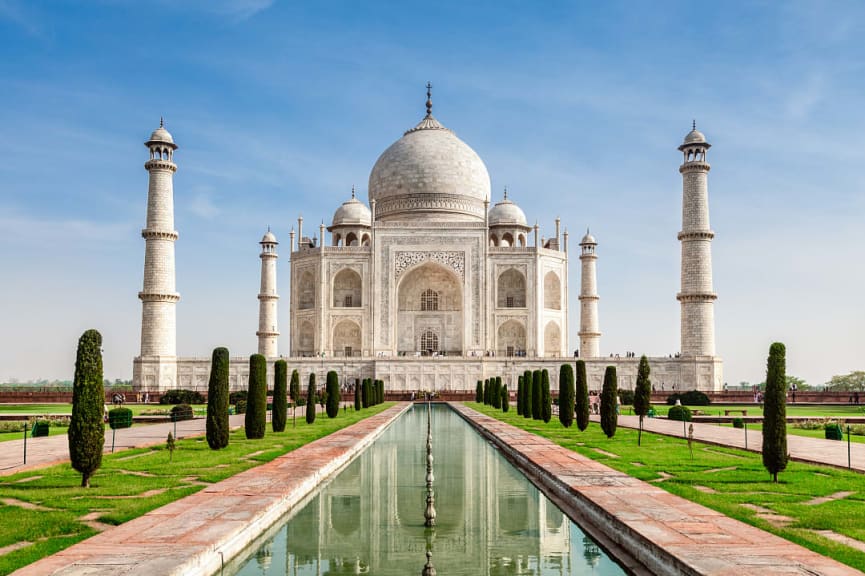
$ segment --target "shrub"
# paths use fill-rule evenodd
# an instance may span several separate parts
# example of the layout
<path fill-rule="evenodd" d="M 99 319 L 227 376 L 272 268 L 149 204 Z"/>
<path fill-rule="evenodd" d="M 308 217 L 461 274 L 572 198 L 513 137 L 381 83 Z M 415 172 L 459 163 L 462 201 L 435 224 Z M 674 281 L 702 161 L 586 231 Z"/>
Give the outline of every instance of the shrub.
<path fill-rule="evenodd" d="M 744 427 L 744 421 L 741 417 L 737 417 L 732 420 L 732 424 L 734 428 L 741 429 L 745 428 Z"/>
<path fill-rule="evenodd" d="M 288 383 L 287 362 L 283 359 L 278 359 L 274 365 L 274 386 L 272 412 L 272 428 L 274 432 L 283 432 L 286 426 L 287 420 L 288 388 L 287 390 Z"/>
<path fill-rule="evenodd" d="M 339 413 L 341 398 L 338 375 L 335 371 L 329 371 L 326 376 L 326 390 L 327 394 L 326 405 L 326 412 L 329 418 L 335 418 Z"/>
<path fill-rule="evenodd" d="M 498 376 L 491 379 L 492 394 L 491 396 L 492 406 L 497 409 L 501 408 L 501 377 Z"/>
<path fill-rule="evenodd" d="M 228 411 L 230 399 L 229 388 L 229 352 L 227 348 L 220 347 L 213 350 L 208 389 L 206 428 L 206 439 L 210 448 L 215 450 L 224 448 L 228 445 L 230 432 Z"/>
<path fill-rule="evenodd" d="M 194 415 L 192 407 L 188 404 L 179 404 L 172 407 L 171 412 L 171 417 L 172 421 L 180 421 L 189 420 L 193 419 Z"/>
<path fill-rule="evenodd" d="M 589 402 L 585 360 L 578 360 L 576 364 L 575 404 L 576 419 L 579 430 L 583 431 L 588 427 L 590 407 Z"/>
<path fill-rule="evenodd" d="M 299 405 L 299 403 L 302 399 L 300 388 L 300 379 L 298 371 L 293 369 L 289 387 L 289 393 L 291 398 L 295 405 Z"/>
<path fill-rule="evenodd" d="M 306 398 L 306 413 L 305 415 L 307 424 L 311 424 L 315 422 L 316 412 L 315 404 L 316 390 L 315 375 L 312 371 L 309 376 L 309 380 Z"/>
<path fill-rule="evenodd" d="M 843 440 L 843 431 L 841 426 L 837 423 L 829 423 L 825 425 L 824 430 L 825 438 L 831 440 Z"/>
<path fill-rule="evenodd" d="M 532 418 L 536 420 L 541 420 L 543 416 L 543 393 L 541 381 L 542 379 L 540 370 L 533 370 L 532 375 Z"/>
<path fill-rule="evenodd" d="M 762 457 L 764 466 L 773 477 L 773 481 L 777 483 L 777 475 L 786 468 L 788 457 L 786 435 L 786 373 L 785 348 L 784 344 L 776 342 L 771 345 L 767 362 L 767 371 L 764 401 Z"/>
<path fill-rule="evenodd" d="M 50 422 L 45 420 L 36 420 L 32 425 L 30 433 L 31 437 L 40 437 L 49 436 L 50 432 Z"/>
<path fill-rule="evenodd" d="M 478 380 L 476 385 L 476 389 L 475 402 L 478 403 L 482 403 L 483 401 L 483 384 L 481 380 Z"/>
<path fill-rule="evenodd" d="M 547 369 L 543 369 L 541 372 L 541 419 L 547 424 L 551 419 L 552 412 L 549 373 Z"/>
<path fill-rule="evenodd" d="M 617 424 L 617 376 L 615 366 L 607 366 L 605 372 L 600 401 L 600 416 L 602 429 L 608 438 L 612 438 L 616 432 Z"/>
<path fill-rule="evenodd" d="M 104 431 L 103 412 L 104 408 L 103 367 L 101 350 L 102 338 L 99 332 L 91 329 L 86 331 L 80 338 L 78 344 L 73 387 L 72 413 L 68 435 L 69 453 L 72 467 L 82 475 L 82 487 L 89 488 L 91 476 L 101 465 L 104 442 Z"/>
<path fill-rule="evenodd" d="M 244 414 L 246 413 L 247 405 L 247 401 L 242 399 L 237 401 L 235 404 L 235 413 L 238 414 Z"/>
<path fill-rule="evenodd" d="M 626 406 L 633 406 L 636 395 L 636 391 L 627 389 L 619 389 L 618 393 L 621 405 Z"/>
<path fill-rule="evenodd" d="M 669 420 L 683 421 L 690 422 L 692 419 L 691 411 L 687 406 L 680 405 L 676 406 L 669 408 L 667 416 Z"/>
<path fill-rule="evenodd" d="M 245 415 L 245 434 L 247 439 L 260 439 L 265 437 L 267 405 L 266 358 L 259 354 L 252 354 L 249 360 L 249 372 L 247 408 Z"/>
<path fill-rule="evenodd" d="M 500 402 L 503 412 L 507 413 L 509 410 L 509 403 L 510 401 L 507 386 L 502 386 L 500 389 L 500 393 L 501 397 Z"/>
<path fill-rule="evenodd" d="M 489 379 L 485 379 L 483 385 L 483 401 L 485 405 L 490 405 L 490 383 Z"/>
<path fill-rule="evenodd" d="M 245 389 L 240 391 L 236 391 L 229 394 L 229 404 L 236 404 L 240 400 L 246 401 L 248 397 L 248 393 Z"/>
<path fill-rule="evenodd" d="M 559 419 L 563 426 L 567 428 L 571 426 L 574 418 L 575 402 L 575 397 L 574 376 L 573 367 L 568 363 L 561 365 L 560 369 L 559 384 Z"/>
<path fill-rule="evenodd" d="M 201 404 L 205 403 L 204 397 L 198 392 L 193 390 L 179 389 L 165 391 L 160 397 L 160 404 Z"/>
<path fill-rule="evenodd" d="M 710 405 L 710 398 L 704 393 L 697 390 L 692 390 L 682 393 L 675 393 L 668 396 L 666 401 L 668 405 L 675 405 L 677 399 L 682 404 L 688 406 L 706 406 Z"/>
<path fill-rule="evenodd" d="M 108 414 L 109 418 L 109 427 L 112 429 L 120 429 L 132 427 L 133 417 L 132 409 L 119 407 L 109 410 Z"/>

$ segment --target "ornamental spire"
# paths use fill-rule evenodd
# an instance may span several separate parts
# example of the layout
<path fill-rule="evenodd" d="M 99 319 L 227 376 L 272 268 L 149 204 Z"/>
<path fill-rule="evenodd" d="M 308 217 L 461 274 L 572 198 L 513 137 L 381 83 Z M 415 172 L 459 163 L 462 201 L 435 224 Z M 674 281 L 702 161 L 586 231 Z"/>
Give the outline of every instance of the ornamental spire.
<path fill-rule="evenodd" d="M 427 90 L 426 113 L 427 117 L 431 116 L 432 105 L 431 94 L 431 90 L 432 86 L 430 82 L 427 82 L 426 86 Z"/>
<path fill-rule="evenodd" d="M 351 194 L 352 199 L 355 199 L 356 195 L 355 194 L 355 185 L 352 185 Z"/>

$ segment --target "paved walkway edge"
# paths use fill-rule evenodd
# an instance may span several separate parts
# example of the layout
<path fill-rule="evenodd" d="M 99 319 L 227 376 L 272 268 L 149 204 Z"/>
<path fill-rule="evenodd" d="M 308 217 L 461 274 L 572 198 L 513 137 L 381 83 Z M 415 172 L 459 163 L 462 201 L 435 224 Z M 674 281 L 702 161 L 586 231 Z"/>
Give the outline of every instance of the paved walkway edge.
<path fill-rule="evenodd" d="M 859 571 L 793 543 L 624 474 L 545 439 L 480 413 L 462 404 L 452 403 L 456 412 L 494 445 L 591 536 L 595 537 L 632 573 L 694 576 L 804 574 L 817 576 L 856 575 Z M 626 551 L 624 559 L 617 556 L 620 551 Z"/>
<path fill-rule="evenodd" d="M 204 489 L 88 539 L 16 571 L 12 576 L 68 576 L 77 575 L 98 576 L 121 575 L 128 576 L 196 576 L 219 573 L 223 565 L 245 550 L 247 546 L 312 492 L 327 478 L 339 472 L 384 432 L 386 428 L 410 407 L 410 403 L 400 403 L 384 411 L 301 447 L 260 466 L 247 470 Z"/>

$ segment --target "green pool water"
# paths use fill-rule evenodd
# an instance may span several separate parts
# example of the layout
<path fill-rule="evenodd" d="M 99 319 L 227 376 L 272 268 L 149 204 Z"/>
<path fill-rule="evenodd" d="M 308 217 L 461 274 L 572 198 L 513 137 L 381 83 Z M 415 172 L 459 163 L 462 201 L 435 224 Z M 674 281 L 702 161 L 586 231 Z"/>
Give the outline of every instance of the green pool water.
<path fill-rule="evenodd" d="M 388 576 L 422 574 L 428 548 L 437 575 L 610 575 L 626 573 L 530 482 L 449 407 L 434 405 L 431 409 L 437 526 L 430 530 L 423 525 L 426 502 L 426 447 L 427 409 L 417 405 L 398 419 L 362 454 L 267 533 L 263 543 L 226 567 L 225 574 L 306 576 L 364 574 Z"/>

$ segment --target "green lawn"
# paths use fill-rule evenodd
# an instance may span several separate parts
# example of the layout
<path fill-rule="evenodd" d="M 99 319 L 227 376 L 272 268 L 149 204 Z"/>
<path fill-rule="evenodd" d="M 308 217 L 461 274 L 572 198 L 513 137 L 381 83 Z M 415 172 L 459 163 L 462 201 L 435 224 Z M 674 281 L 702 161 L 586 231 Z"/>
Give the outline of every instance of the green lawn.
<path fill-rule="evenodd" d="M 23 439 L 23 430 L 18 432 L 0 432 L 0 442 L 12 440 L 19 440 Z M 65 435 L 69 431 L 67 427 L 53 426 L 49 428 L 49 436 L 60 435 Z M 39 438 L 33 439 L 30 435 L 30 430 L 28 426 L 28 446 L 31 440 L 33 440 L 38 442 Z"/>
<path fill-rule="evenodd" d="M 788 403 L 786 407 L 787 416 L 794 417 L 835 418 L 856 417 L 865 417 L 865 406 L 847 405 L 804 405 Z M 735 405 L 711 404 L 707 406 L 688 406 L 692 410 L 698 410 L 712 416 L 724 415 L 724 410 L 747 410 L 747 416 L 762 416 L 762 406 L 758 404 L 741 404 Z M 669 406 L 665 404 L 652 404 L 660 415 L 666 415 Z M 624 409 L 626 415 L 631 407 L 627 405 Z M 741 416 L 736 413 L 730 416 Z"/>
<path fill-rule="evenodd" d="M 295 429 L 290 419 L 285 433 L 272 433 L 269 423 L 265 439 L 247 440 L 242 429 L 231 433 L 229 447 L 219 451 L 210 450 L 204 437 L 179 440 L 171 462 L 164 447 L 134 449 L 103 457 L 102 468 L 92 477 L 90 490 L 80 488 L 81 477 L 68 464 L 24 472 L 0 480 L 0 499 L 14 499 L 42 507 L 37 510 L 0 504 L 0 547 L 25 541 L 34 544 L 0 557 L 0 575 L 4 575 L 93 535 L 95 531 L 79 520 L 94 511 L 99 522 L 117 525 L 200 490 L 207 484 L 214 483 L 261 464 L 390 407 L 394 403 L 386 403 L 357 412 L 343 412 L 332 420 L 320 414 L 312 426 L 299 419 Z"/>
<path fill-rule="evenodd" d="M 861 570 L 865 570 L 865 553 L 818 535 L 814 530 L 832 530 L 865 543 L 865 476 L 833 468 L 790 462 L 775 485 L 763 467 L 760 454 L 695 443 L 692 459 L 686 440 L 643 432 L 642 447 L 637 446 L 637 431 L 619 427 L 613 439 L 606 438 L 598 424 L 592 422 L 584 433 L 573 427 L 565 430 L 556 418 L 547 423 L 522 418 L 513 407 L 508 414 L 474 402 L 466 404 L 478 411 L 550 439 L 556 443 L 644 481 L 660 480 L 667 473 L 671 478 L 654 483 L 672 493 L 773 533 Z M 791 519 L 789 524 L 771 524 L 745 505 L 758 506 Z M 843 491 L 852 492 L 847 497 L 814 505 L 805 504 L 817 496 L 826 496 Z M 617 456 L 613 457 L 599 452 L 595 448 Z M 696 487 L 713 491 L 708 493 Z"/>
<path fill-rule="evenodd" d="M 71 414 L 72 405 L 60 403 L 58 404 L 0 404 L 0 414 L 26 414 L 31 415 L 54 414 Z M 146 404 L 127 404 L 122 405 L 132 410 L 134 416 L 140 415 L 146 411 L 162 410 L 167 411 L 171 409 L 172 405 Z M 197 404 L 192 406 L 196 413 L 206 413 L 206 404 Z M 114 407 L 110 404 L 107 404 L 110 409 Z"/>

